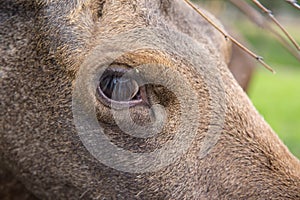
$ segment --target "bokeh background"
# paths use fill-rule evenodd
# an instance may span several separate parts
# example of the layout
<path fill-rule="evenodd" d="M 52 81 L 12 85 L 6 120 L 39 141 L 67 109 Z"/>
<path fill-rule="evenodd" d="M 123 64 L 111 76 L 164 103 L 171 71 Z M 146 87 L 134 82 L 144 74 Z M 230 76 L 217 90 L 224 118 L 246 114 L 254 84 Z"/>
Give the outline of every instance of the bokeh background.
<path fill-rule="evenodd" d="M 275 75 L 265 69 L 258 63 L 256 69 L 248 90 L 248 94 L 253 103 L 263 117 L 271 126 L 294 155 L 300 159 L 300 60 L 289 53 L 271 33 L 266 30 L 259 27 L 250 21 L 245 14 L 240 11 L 227 0 L 194 0 L 193 2 L 200 5 L 216 15 L 218 19 L 222 21 L 225 26 L 233 28 L 235 32 L 238 31 L 244 38 L 248 48 L 264 58 L 265 62 L 269 64 L 276 71 Z M 275 16 L 300 45 L 300 11 L 294 8 L 283 0 L 269 1 L 271 0 L 261 0 L 260 2 L 272 11 Z M 250 0 L 246 0 L 254 7 Z"/>

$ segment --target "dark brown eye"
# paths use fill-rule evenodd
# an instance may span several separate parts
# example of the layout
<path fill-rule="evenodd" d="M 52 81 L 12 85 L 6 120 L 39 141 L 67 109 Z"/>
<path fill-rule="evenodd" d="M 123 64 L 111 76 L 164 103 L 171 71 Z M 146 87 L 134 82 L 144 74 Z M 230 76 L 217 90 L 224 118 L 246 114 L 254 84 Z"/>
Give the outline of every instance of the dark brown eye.
<path fill-rule="evenodd" d="M 144 87 L 140 87 L 137 80 L 133 77 L 127 76 L 124 75 L 127 70 L 121 69 L 123 70 L 117 69 L 107 69 L 103 74 L 100 79 L 99 82 L 97 89 L 98 97 L 99 95 L 101 101 L 104 101 L 104 103 L 127 104 L 134 105 L 143 101 L 142 98 L 143 93 L 145 92 Z"/>
<path fill-rule="evenodd" d="M 139 97 L 138 92 L 139 94 L 139 86 L 137 82 L 135 80 L 128 78 L 119 77 L 119 76 L 115 74 L 110 74 L 112 75 L 107 75 L 100 79 L 99 89 L 101 89 L 104 94 L 109 98 L 116 101 L 128 101 L 136 99 L 140 98 Z"/>

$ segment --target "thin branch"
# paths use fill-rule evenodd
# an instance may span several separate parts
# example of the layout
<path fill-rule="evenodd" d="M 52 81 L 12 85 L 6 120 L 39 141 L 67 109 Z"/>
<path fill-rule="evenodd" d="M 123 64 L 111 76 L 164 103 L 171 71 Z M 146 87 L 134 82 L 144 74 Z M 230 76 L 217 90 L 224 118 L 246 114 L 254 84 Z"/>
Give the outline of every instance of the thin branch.
<path fill-rule="evenodd" d="M 258 26 L 262 28 L 270 31 L 277 39 L 281 44 L 284 47 L 297 59 L 300 61 L 300 56 L 299 52 L 294 49 L 288 41 L 271 26 L 270 25 L 268 20 L 265 20 L 265 19 L 262 15 L 246 2 L 245 1 L 237 0 L 230 0 L 231 3 L 239 9 L 245 14 L 247 15 L 250 20 Z"/>
<path fill-rule="evenodd" d="M 294 47 L 290 45 L 286 39 L 273 28 L 271 27 L 269 27 L 269 30 L 276 36 L 278 40 L 284 48 L 285 47 L 299 62 L 300 60 L 300 53 L 297 51 L 294 50 L 296 49 L 291 47 Z"/>
<path fill-rule="evenodd" d="M 274 16 L 272 13 L 272 11 L 263 6 L 258 0 L 252 0 L 253 3 L 264 12 L 267 13 L 267 14 L 271 19 L 281 30 L 289 39 L 294 45 L 297 49 L 299 51 L 300 51 L 300 47 L 297 43 L 293 38 L 279 22 Z"/>
<path fill-rule="evenodd" d="M 287 3 L 291 4 L 291 5 L 299 10 L 300 10 L 300 6 L 297 1 L 298 0 L 286 0 Z"/>
<path fill-rule="evenodd" d="M 183 0 L 191 7 L 200 15 L 210 24 L 222 34 L 225 38 L 230 40 L 240 48 L 254 58 L 260 63 L 267 69 L 273 73 L 275 73 L 275 72 L 269 65 L 265 63 L 262 57 L 257 55 L 250 50 L 244 46 L 239 42 L 231 36 L 229 35 L 217 25 L 207 16 L 192 3 L 188 0 Z"/>

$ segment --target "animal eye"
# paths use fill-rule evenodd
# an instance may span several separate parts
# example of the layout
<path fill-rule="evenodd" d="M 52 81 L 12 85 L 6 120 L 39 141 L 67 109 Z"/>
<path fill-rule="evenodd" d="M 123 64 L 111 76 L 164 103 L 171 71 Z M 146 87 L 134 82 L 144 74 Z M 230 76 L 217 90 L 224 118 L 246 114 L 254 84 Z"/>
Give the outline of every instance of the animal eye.
<path fill-rule="evenodd" d="M 100 80 L 99 89 L 109 98 L 116 101 L 130 101 L 130 100 L 139 98 L 138 95 L 139 91 L 139 87 L 137 82 L 133 79 L 120 77 L 116 75 L 112 74 L 113 75 L 109 75 L 105 76 Z"/>
<path fill-rule="evenodd" d="M 124 76 L 124 72 L 117 70 L 111 69 L 107 69 L 103 74 L 100 79 L 99 82 L 97 89 L 98 95 L 103 102 L 104 99 L 105 103 L 110 103 L 114 102 L 115 103 L 128 104 L 133 104 L 138 103 L 142 101 L 141 87 L 139 86 L 138 81 L 133 78 L 129 76 Z"/>

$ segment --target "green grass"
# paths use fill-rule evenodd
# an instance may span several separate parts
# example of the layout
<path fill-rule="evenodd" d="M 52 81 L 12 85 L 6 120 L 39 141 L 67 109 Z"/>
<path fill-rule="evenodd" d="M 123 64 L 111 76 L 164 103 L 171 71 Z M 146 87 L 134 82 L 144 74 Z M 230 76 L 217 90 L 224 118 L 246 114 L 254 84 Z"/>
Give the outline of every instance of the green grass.
<path fill-rule="evenodd" d="M 254 77 L 249 93 L 251 99 L 258 110 L 279 136 L 288 147 L 293 154 L 299 158 L 300 158 L 300 68 L 288 69 L 281 68 L 277 70 L 277 74 L 273 74 L 264 70 L 258 70 Z"/>

